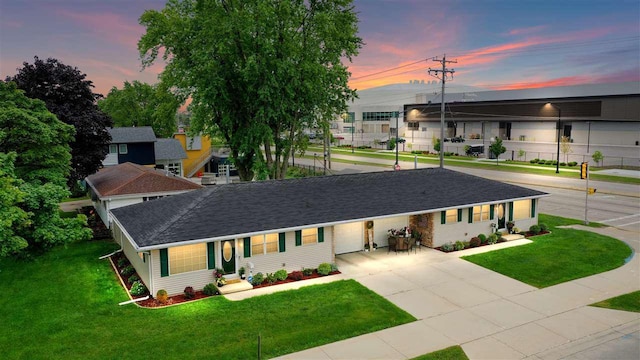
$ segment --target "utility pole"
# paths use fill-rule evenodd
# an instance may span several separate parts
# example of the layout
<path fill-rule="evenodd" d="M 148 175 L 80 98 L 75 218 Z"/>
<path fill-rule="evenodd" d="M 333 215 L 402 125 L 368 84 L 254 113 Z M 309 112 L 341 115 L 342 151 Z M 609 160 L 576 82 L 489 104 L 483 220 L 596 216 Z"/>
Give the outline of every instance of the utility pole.
<path fill-rule="evenodd" d="M 449 74 L 453 80 L 453 73 L 456 71 L 452 69 L 450 70 L 446 68 L 446 63 L 457 63 L 457 61 L 450 61 L 446 60 L 446 53 L 441 60 L 436 58 L 432 59 L 432 61 L 440 62 L 442 66 L 441 70 L 436 70 L 429 68 L 428 73 L 432 76 L 440 80 L 442 85 L 441 96 L 441 120 L 440 143 L 440 168 L 444 168 L 444 133 L 445 103 L 444 99 L 445 95 L 445 83 Z"/>

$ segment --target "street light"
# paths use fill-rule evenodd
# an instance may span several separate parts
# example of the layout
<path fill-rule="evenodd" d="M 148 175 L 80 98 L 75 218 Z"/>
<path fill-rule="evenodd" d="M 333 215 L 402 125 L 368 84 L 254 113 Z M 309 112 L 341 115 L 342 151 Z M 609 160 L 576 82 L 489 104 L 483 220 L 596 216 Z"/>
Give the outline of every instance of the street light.
<path fill-rule="evenodd" d="M 398 170 L 399 169 L 398 158 L 398 146 L 399 148 L 398 139 L 398 132 L 399 134 L 398 128 L 398 124 L 399 120 L 400 112 L 398 112 L 396 117 L 395 142 L 396 158 L 395 163 L 394 170 Z"/>
<path fill-rule="evenodd" d="M 545 104 L 548 105 L 558 110 L 558 118 L 556 128 L 557 126 L 557 156 L 556 169 L 556 173 L 559 173 L 559 163 L 560 143 L 560 138 L 561 118 L 561 109 L 560 107 L 549 102 L 549 103 Z"/>

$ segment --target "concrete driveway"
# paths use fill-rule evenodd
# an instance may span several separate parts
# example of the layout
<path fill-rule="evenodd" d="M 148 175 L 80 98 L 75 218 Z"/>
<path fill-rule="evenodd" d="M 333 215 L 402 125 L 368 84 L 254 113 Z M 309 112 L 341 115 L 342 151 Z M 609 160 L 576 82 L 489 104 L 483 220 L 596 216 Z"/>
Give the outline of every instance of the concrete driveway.
<path fill-rule="evenodd" d="M 344 277 L 353 278 L 416 317 L 418 321 L 284 356 L 283 359 L 407 359 L 454 345 L 460 345 L 471 359 L 556 359 L 563 358 L 640 359 L 640 314 L 592 307 L 586 305 L 640 289 L 639 261 L 637 256 L 620 268 L 604 273 L 542 289 L 538 289 L 460 259 L 461 253 L 444 254 L 434 250 L 424 248 L 416 253 L 387 253 L 385 249 L 341 255 L 336 259 Z M 611 236 L 623 239 L 629 235 L 612 228 L 596 230 Z M 519 244 L 509 242 L 498 246 L 511 246 Z M 637 250 L 637 241 L 631 245 Z"/>

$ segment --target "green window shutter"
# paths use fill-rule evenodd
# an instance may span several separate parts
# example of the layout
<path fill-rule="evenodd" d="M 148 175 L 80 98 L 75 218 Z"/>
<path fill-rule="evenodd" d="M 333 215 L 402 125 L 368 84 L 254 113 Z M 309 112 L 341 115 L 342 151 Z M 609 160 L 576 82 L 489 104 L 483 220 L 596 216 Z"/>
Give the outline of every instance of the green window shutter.
<path fill-rule="evenodd" d="M 207 243 L 208 266 L 208 269 L 213 270 L 211 269 L 215 269 L 215 261 L 214 246 L 214 242 L 211 242 Z"/>
<path fill-rule="evenodd" d="M 285 233 L 279 233 L 279 252 L 285 252 L 285 248 L 286 238 Z"/>
<path fill-rule="evenodd" d="M 470 207 L 468 210 L 468 223 L 473 223 L 473 207 Z"/>
<path fill-rule="evenodd" d="M 324 227 L 319 227 L 318 230 L 318 241 L 319 243 L 324 242 Z"/>
<path fill-rule="evenodd" d="M 168 255 L 168 249 L 164 248 L 166 249 L 161 249 L 159 250 L 160 254 L 160 259 L 161 277 L 165 277 L 169 276 Z"/>
<path fill-rule="evenodd" d="M 460 222 L 462 221 L 462 209 L 457 209 L 457 221 Z"/>
<path fill-rule="evenodd" d="M 251 257 L 251 241 L 250 237 L 245 237 L 243 240 L 244 244 L 243 249 L 244 247 L 244 257 L 247 258 Z"/>
<path fill-rule="evenodd" d="M 295 230 L 295 245 L 297 246 L 301 246 L 302 244 L 302 237 L 301 230 L 297 230 L 296 232 Z"/>
<path fill-rule="evenodd" d="M 441 211 L 441 224 L 445 224 L 446 222 L 446 211 Z"/>
<path fill-rule="evenodd" d="M 531 199 L 531 218 L 534 218 L 536 215 L 536 199 Z"/>
<path fill-rule="evenodd" d="M 490 205 L 490 220 L 493 220 L 494 219 L 495 205 L 491 204 L 493 205 Z"/>
<path fill-rule="evenodd" d="M 513 221 L 513 211 L 514 207 L 513 202 L 509 202 L 509 215 L 508 217 L 509 221 Z"/>

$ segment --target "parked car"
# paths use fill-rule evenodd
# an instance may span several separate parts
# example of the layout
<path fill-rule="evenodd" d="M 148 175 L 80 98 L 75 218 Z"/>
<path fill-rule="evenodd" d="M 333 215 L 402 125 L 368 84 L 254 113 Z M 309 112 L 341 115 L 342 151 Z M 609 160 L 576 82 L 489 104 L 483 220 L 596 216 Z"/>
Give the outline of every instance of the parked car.
<path fill-rule="evenodd" d="M 470 156 L 474 156 L 477 157 L 484 154 L 484 145 L 480 144 L 476 145 L 469 145 L 465 146 L 466 151 L 466 155 Z"/>

